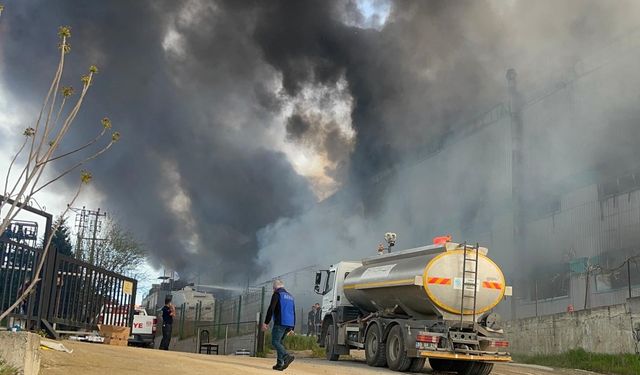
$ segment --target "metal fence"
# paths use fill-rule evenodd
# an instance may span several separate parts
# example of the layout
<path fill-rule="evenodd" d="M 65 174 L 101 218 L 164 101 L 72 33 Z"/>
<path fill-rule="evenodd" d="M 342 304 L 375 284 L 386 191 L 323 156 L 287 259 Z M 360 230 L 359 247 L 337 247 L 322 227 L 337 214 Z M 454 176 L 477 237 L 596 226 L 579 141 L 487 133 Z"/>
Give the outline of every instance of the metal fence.
<path fill-rule="evenodd" d="M 223 324 L 202 324 L 197 327 L 197 337 L 196 346 L 199 352 L 200 344 L 206 342 L 218 344 L 218 354 L 244 354 L 254 356 L 262 349 L 258 344 L 260 335 L 259 327 L 256 321 L 249 321 L 247 322 L 239 322 Z"/>
<path fill-rule="evenodd" d="M 42 253 L 40 249 L 33 248 L 27 245 L 21 244 L 2 238 L 0 241 L 0 291 L 2 292 L 0 296 L 0 310 L 5 311 L 13 304 L 22 291 L 25 285 L 33 279 L 36 267 Z M 29 317 L 38 316 L 40 306 L 36 303 L 41 292 L 39 287 L 19 307 L 12 312 L 11 316 L 27 320 Z M 34 323 L 28 322 L 29 326 Z"/>
<path fill-rule="evenodd" d="M 60 330 L 95 329 L 98 324 L 130 326 L 132 322 L 136 295 L 137 281 L 82 261 L 58 253 L 53 247 L 48 251 L 40 274 L 36 275 L 37 266 L 43 255 L 43 249 L 16 242 L 3 235 L 0 239 L 0 311 L 6 311 L 15 301 L 29 283 L 36 277 L 41 280 L 27 299 L 9 314 L 8 325 L 20 324 L 23 329 L 38 330 L 41 326 L 55 334 L 54 327 Z M 46 217 L 47 223 L 45 238 L 50 234 L 52 218 L 48 213 L 25 206 L 24 210 Z"/>
<path fill-rule="evenodd" d="M 56 261 L 55 306 L 50 319 L 55 323 L 67 326 L 91 329 L 98 324 L 129 326 L 135 302 L 137 281 L 100 268 L 64 255 L 58 255 Z"/>

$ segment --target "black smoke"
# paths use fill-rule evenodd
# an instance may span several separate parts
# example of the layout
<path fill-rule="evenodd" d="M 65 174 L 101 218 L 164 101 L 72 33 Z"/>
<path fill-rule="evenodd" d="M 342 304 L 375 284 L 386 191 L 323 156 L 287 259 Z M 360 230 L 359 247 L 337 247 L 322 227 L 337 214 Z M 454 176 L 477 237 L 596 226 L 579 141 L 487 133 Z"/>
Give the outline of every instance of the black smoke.
<path fill-rule="evenodd" d="M 544 70 L 575 62 L 582 52 L 616 34 L 621 6 L 608 8 L 600 2 L 567 1 L 563 3 L 518 1 L 509 6 L 493 1 L 393 1 L 386 23 L 376 29 L 374 21 L 366 21 L 355 1 L 164 1 L 54 2 L 32 1 L 8 2 L 0 22 L 4 82 L 17 99 L 37 106 L 55 66 L 56 26 L 68 23 L 73 29 L 71 62 L 65 80 L 76 80 L 85 67 L 95 62 L 101 69 L 69 145 L 88 137 L 104 115 L 109 115 L 124 137 L 114 150 L 92 164 L 96 186 L 129 227 L 140 235 L 151 253 L 153 263 L 220 279 L 219 274 L 238 275 L 235 279 L 245 281 L 263 265 L 255 263 L 258 247 L 256 232 L 280 219 L 296 217 L 314 203 L 309 181 L 296 173 L 274 139 L 274 129 L 283 128 L 287 142 L 312 146 L 340 165 L 326 174 L 355 189 L 354 210 L 375 214 L 387 190 L 383 183 L 370 184 L 370 178 L 426 148 L 436 148 L 467 119 L 505 98 L 504 72 L 511 66 L 525 66 L 532 72 L 540 67 L 529 60 L 547 50 L 553 51 Z M 334 86 L 344 80 L 352 102 L 351 125 L 356 135 L 352 141 L 343 137 L 335 124 L 316 117 L 305 108 L 297 108 L 284 122 L 279 119 L 284 104 L 310 86 Z M 483 207 L 480 195 L 467 210 L 473 214 Z"/>
<path fill-rule="evenodd" d="M 54 68 L 56 47 L 55 33 L 59 24 L 70 25 L 72 29 L 70 64 L 64 81 L 79 80 L 80 73 L 91 64 L 99 65 L 100 71 L 68 144 L 75 144 L 98 128 L 102 116 L 109 115 L 123 139 L 110 152 L 91 165 L 97 189 L 106 195 L 110 210 L 119 212 L 126 224 L 141 237 L 151 254 L 153 263 L 182 271 L 203 271 L 203 278 L 220 279 L 220 275 L 242 269 L 244 282 L 254 268 L 255 232 L 277 218 L 295 215 L 314 201 L 307 182 L 294 171 L 284 155 L 270 147 L 266 134 L 273 121 L 271 113 L 259 104 L 256 92 L 272 73 L 260 62 L 258 51 L 252 45 L 245 20 L 249 15 L 245 10 L 225 9 L 223 16 L 205 3 L 196 4 L 200 13 L 188 26 L 176 19 L 178 14 L 193 3 L 159 2 L 116 2 L 84 4 L 70 2 L 31 2 L 7 4 L 7 10 L 3 15 L 3 48 L 6 84 L 24 101 L 38 103 Z M 170 207 L 176 191 L 167 175 L 168 170 L 177 171 L 180 188 L 190 202 L 185 209 L 191 220 L 176 214 Z M 168 24 L 173 24 L 182 37 L 179 47 L 185 51 L 185 57 L 170 57 L 162 47 Z M 190 252 L 188 242 L 194 236 L 196 253 Z"/>

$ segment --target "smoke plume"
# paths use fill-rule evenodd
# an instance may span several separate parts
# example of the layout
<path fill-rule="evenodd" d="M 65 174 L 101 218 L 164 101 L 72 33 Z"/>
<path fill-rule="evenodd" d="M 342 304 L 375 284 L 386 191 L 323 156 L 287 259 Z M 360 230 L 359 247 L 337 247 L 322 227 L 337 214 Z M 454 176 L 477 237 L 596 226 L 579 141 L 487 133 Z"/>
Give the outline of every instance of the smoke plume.
<path fill-rule="evenodd" d="M 117 148 L 91 165 L 97 187 L 112 210 L 120 212 L 129 227 L 142 238 L 151 254 L 151 263 L 217 281 L 243 282 L 287 268 L 360 255 L 373 250 L 384 231 L 397 229 L 406 246 L 426 242 L 445 224 L 432 217 L 449 217 L 454 228 L 468 228 L 482 221 L 494 192 L 503 190 L 503 181 L 487 181 L 486 163 L 470 158 L 479 154 L 492 161 L 491 142 L 456 149 L 455 171 L 442 170 L 438 163 L 417 169 L 399 167 L 428 150 L 437 151 L 474 116 L 506 100 L 505 70 L 515 66 L 523 77 L 523 87 L 535 87 L 546 73 L 565 68 L 634 25 L 636 2 L 564 1 L 431 1 L 415 2 L 371 0 L 297 1 L 115 1 L 81 4 L 71 1 L 33 1 L 8 3 L 0 21 L 3 81 L 13 96 L 28 108 L 39 101 L 54 67 L 57 25 L 68 24 L 73 28 L 71 63 L 64 80 L 77 80 L 85 65 L 98 64 L 101 70 L 68 145 L 72 145 L 93 134 L 92 127 L 107 113 L 123 136 Z M 485 182 L 477 186 L 456 183 L 462 180 Z M 337 191 L 319 206 L 315 203 Z"/>

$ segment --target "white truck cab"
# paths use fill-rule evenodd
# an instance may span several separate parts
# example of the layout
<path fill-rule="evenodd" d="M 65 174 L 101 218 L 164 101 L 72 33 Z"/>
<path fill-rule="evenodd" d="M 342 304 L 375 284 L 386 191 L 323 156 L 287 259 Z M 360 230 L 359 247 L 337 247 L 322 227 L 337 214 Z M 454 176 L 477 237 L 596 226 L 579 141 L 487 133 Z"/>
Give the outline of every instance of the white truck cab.
<path fill-rule="evenodd" d="M 339 306 L 353 306 L 345 296 L 343 288 L 345 278 L 351 271 L 361 266 L 362 262 L 352 261 L 343 261 L 333 265 L 326 270 L 321 270 L 316 273 L 316 292 L 322 295 L 322 320 L 328 312 L 329 313 Z"/>

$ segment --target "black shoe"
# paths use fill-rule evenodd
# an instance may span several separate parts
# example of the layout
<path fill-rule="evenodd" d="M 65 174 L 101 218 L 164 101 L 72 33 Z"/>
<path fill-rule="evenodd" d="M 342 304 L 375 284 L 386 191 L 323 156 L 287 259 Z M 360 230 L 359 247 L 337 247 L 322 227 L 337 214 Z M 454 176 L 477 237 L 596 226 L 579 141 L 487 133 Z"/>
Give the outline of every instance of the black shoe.
<path fill-rule="evenodd" d="M 277 364 L 273 366 L 272 369 L 275 370 L 279 371 L 283 371 L 283 367 L 279 364 Z"/>
<path fill-rule="evenodd" d="M 282 366 L 282 370 L 286 369 L 294 360 L 296 358 L 292 355 L 287 355 L 284 359 L 284 363 Z"/>

